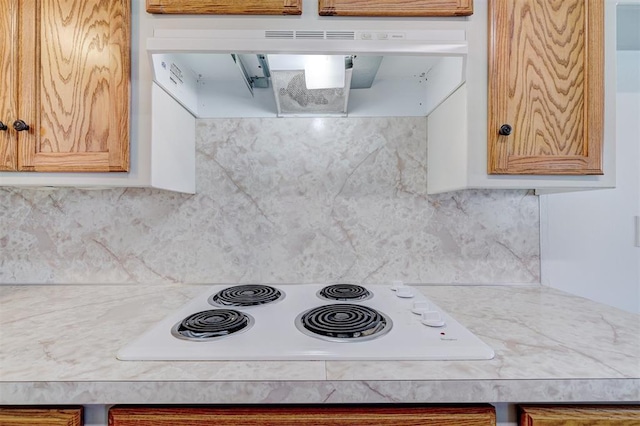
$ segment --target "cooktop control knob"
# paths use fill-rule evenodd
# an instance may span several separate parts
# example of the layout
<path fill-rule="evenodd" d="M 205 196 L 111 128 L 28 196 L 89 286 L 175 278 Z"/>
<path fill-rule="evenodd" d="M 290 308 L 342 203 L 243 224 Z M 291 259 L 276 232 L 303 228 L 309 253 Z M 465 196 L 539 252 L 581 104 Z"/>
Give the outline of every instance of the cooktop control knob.
<path fill-rule="evenodd" d="M 411 310 L 414 313 L 419 315 L 430 310 L 429 303 L 426 301 L 415 301 Z"/>
<path fill-rule="evenodd" d="M 428 311 L 422 313 L 421 323 L 425 325 L 431 327 L 444 327 L 445 323 L 439 311 Z"/>
<path fill-rule="evenodd" d="M 396 280 L 392 282 L 391 289 L 393 291 L 397 291 L 398 288 L 403 287 L 404 287 L 404 282 L 400 280 Z"/>
<path fill-rule="evenodd" d="M 406 286 L 396 287 L 396 296 L 402 298 L 410 298 L 415 297 L 411 288 Z"/>

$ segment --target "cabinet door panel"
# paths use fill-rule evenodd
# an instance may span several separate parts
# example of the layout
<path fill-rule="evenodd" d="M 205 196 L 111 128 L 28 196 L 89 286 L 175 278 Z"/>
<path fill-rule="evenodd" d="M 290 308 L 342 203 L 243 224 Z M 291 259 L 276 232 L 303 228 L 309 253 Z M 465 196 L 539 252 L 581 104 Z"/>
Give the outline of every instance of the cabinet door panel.
<path fill-rule="evenodd" d="M 18 75 L 17 68 L 18 64 L 17 57 L 17 34 L 18 0 L 0 0 L 0 117 L 0 121 L 9 128 L 0 132 L 0 170 L 8 171 L 17 170 L 17 134 L 10 126 L 16 118 L 17 110 L 17 93 Z"/>
<path fill-rule="evenodd" d="M 602 174 L 602 153 L 604 102 L 604 1 L 598 0 L 489 0 L 489 75 L 488 172 L 495 174 L 564 174 L 569 175 Z M 499 129 L 504 123 L 511 126 L 511 134 L 500 134 Z"/>
<path fill-rule="evenodd" d="M 572 406 L 528 406 L 524 405 L 519 407 L 520 415 L 520 420 L 519 424 L 522 426 L 562 426 L 585 425 L 612 426 L 637 426 L 640 422 L 640 406 L 636 405 L 628 406 L 621 405 L 613 406 Z"/>
<path fill-rule="evenodd" d="M 340 426 L 417 426 L 421 425 L 440 426 L 484 426 L 495 425 L 495 409 L 490 406 L 411 407 L 349 406 L 245 406 L 223 407 L 167 407 L 163 408 L 145 407 L 113 407 L 109 413 L 109 426 L 172 426 L 178 424 L 185 426 L 212 425 L 221 426 L 251 425 L 260 426 L 298 426 L 302 425 L 317 426 L 327 425 Z"/>
<path fill-rule="evenodd" d="M 10 408 L 0 407 L 0 425 L 5 426 L 31 426 L 35 425 L 42 426 L 82 426 L 82 408 L 66 408 L 62 409 L 58 408 L 22 408 L 14 407 Z"/>
<path fill-rule="evenodd" d="M 21 39 L 21 72 L 24 77 L 20 83 L 20 118 L 29 124 L 30 129 L 19 133 L 19 166 L 20 170 L 45 171 L 91 171 L 96 172 L 127 171 L 129 166 L 129 151 L 130 7 L 129 0 L 102 1 L 96 0 L 44 0 L 37 2 L 32 0 L 22 2 L 20 13 Z"/>
<path fill-rule="evenodd" d="M 302 12 L 302 0 L 192 0 L 188 1 L 182 0 L 147 0 L 146 4 L 147 12 L 161 14 L 243 14 L 266 15 L 300 15 Z"/>
<path fill-rule="evenodd" d="M 319 0 L 319 14 L 326 16 L 460 16 L 471 15 L 473 12 L 473 0 L 415 0 L 411 1 L 401 0 Z"/>

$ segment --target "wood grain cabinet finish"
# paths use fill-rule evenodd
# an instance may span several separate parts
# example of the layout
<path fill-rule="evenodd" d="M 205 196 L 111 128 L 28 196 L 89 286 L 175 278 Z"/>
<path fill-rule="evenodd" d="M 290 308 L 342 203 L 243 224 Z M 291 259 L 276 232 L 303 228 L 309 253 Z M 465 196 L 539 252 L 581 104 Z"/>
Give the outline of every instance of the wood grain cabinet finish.
<path fill-rule="evenodd" d="M 192 407 L 113 407 L 109 413 L 109 426 L 198 426 L 202 425 L 233 426 L 241 425 L 248 426 L 321 426 L 325 425 L 342 426 L 417 426 L 421 425 L 440 426 L 484 426 L 495 425 L 495 409 L 491 406 L 450 406 L 446 407 L 410 406 L 318 406 L 275 406 Z"/>
<path fill-rule="evenodd" d="M 17 115 L 17 96 L 18 70 L 17 51 L 18 47 L 16 42 L 18 25 L 17 18 L 18 0 L 0 0 L 0 119 L 0 163 L 0 170 L 17 170 L 17 133 L 11 130 L 11 126 Z"/>
<path fill-rule="evenodd" d="M 129 167 L 130 49 L 130 0 L 0 0 L 0 34 L 2 38 L 0 45 L 0 86 L 4 91 L 0 105 L 0 119 L 10 127 L 0 135 L 1 169 L 7 170 L 54 172 L 94 172 L 127 171 Z M 11 125 L 16 120 L 23 120 L 29 127 L 19 132 Z"/>
<path fill-rule="evenodd" d="M 265 15 L 300 15 L 302 12 L 302 0 L 146 0 L 146 12 L 158 14 L 212 14 Z"/>
<path fill-rule="evenodd" d="M 401 0 L 319 0 L 319 14 L 325 16 L 388 16 L 405 17 L 414 16 L 418 17 L 439 16 L 465 16 L 473 14 L 473 0 L 415 0 L 411 1 Z"/>
<path fill-rule="evenodd" d="M 493 174 L 586 175 L 603 174 L 602 161 L 604 113 L 604 0 L 489 0 L 489 38 L 488 173 Z"/>
<path fill-rule="evenodd" d="M 27 408 L 17 407 L 0 407 L 0 425 L 5 426 L 82 426 L 82 407 L 58 408 L 41 408 L 31 407 Z"/>
<path fill-rule="evenodd" d="M 560 406 L 542 405 L 523 405 L 519 407 L 519 426 L 595 426 L 635 426 L 640 425 L 640 405 L 587 406 L 583 405 L 564 405 Z"/>

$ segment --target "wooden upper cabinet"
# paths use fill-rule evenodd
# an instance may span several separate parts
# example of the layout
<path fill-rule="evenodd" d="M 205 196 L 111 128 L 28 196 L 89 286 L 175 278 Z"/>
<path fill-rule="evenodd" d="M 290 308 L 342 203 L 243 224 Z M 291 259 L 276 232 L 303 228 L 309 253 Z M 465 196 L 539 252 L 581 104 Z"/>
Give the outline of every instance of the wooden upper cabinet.
<path fill-rule="evenodd" d="M 42 426 L 82 426 L 82 407 L 60 408 L 12 407 L 0 407 L 0 425 L 5 426 L 31 426 L 35 425 Z"/>
<path fill-rule="evenodd" d="M 319 14 L 325 16 L 371 16 L 406 17 L 413 16 L 417 17 L 438 16 L 464 16 L 473 14 L 473 0 L 415 0 L 411 1 L 403 0 L 319 0 Z"/>
<path fill-rule="evenodd" d="M 129 167 L 130 50 L 130 0 L 0 0 L 0 120 L 8 128 L 0 131 L 0 170 L 56 172 L 94 172 L 127 171 Z"/>
<path fill-rule="evenodd" d="M 146 0 L 146 12 L 160 14 L 229 14 L 270 15 L 300 15 L 302 12 L 302 0 Z"/>
<path fill-rule="evenodd" d="M 540 406 L 532 406 L 524 405 L 519 407 L 520 426 L 563 426 L 586 425 L 611 426 L 637 426 L 640 422 L 640 405 L 616 405 L 612 406 L 600 405 L 579 405 L 557 406 L 546 405 Z"/>
<path fill-rule="evenodd" d="M 85 171 L 90 172 L 127 171 L 129 167 L 130 46 L 130 0 L 42 0 L 20 2 L 19 18 L 20 50 L 19 106 L 18 117 L 29 125 L 29 129 L 18 133 L 18 169 L 33 171 Z"/>
<path fill-rule="evenodd" d="M 489 0 L 488 170 L 490 174 L 585 175 L 603 173 L 602 162 L 604 115 L 604 0 Z"/>
<path fill-rule="evenodd" d="M 18 73 L 17 46 L 16 40 L 17 36 L 17 20 L 18 0 L 0 0 L 0 127 L 0 170 L 17 170 L 17 133 L 10 130 L 17 113 L 17 77 Z"/>
<path fill-rule="evenodd" d="M 210 425 L 223 426 L 249 425 L 262 426 L 321 426 L 325 425 L 338 426 L 418 426 L 422 425 L 439 426 L 495 426 L 495 408 L 489 405 L 469 406 L 449 406 L 445 407 L 429 406 L 370 406 L 364 405 L 354 406 L 344 405 L 284 406 L 273 405 L 267 406 L 195 407 L 114 407 L 109 410 L 109 426 L 140 426 L 144 425 L 165 426 L 183 425 L 188 426 Z"/>

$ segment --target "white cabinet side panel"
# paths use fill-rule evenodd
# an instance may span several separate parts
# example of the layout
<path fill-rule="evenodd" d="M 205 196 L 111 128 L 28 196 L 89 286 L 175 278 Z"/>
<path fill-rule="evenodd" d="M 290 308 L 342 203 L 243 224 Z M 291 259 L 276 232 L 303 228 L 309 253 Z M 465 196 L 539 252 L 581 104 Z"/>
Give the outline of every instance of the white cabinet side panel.
<path fill-rule="evenodd" d="M 199 87 L 195 73 L 187 64 L 185 60 L 178 55 L 168 54 L 153 54 L 152 57 L 155 79 L 155 83 L 159 85 L 174 97 L 186 108 L 196 116 L 198 113 L 198 91 Z"/>
<path fill-rule="evenodd" d="M 467 182 L 467 128 L 466 124 L 467 104 L 467 86 L 463 85 L 427 117 L 427 136 L 428 140 L 427 165 L 427 179 L 428 193 L 432 194 L 458 190 L 466 188 Z"/>
<path fill-rule="evenodd" d="M 425 106 L 427 116 L 438 106 L 458 88 L 464 83 L 465 73 L 464 74 L 465 58 L 461 56 L 457 57 L 445 57 L 438 61 L 428 73 L 426 81 L 427 91 L 428 95 Z"/>
<path fill-rule="evenodd" d="M 195 118 L 159 86 L 154 83 L 152 91 L 152 165 L 151 178 L 153 187 L 187 193 L 195 193 Z"/>

